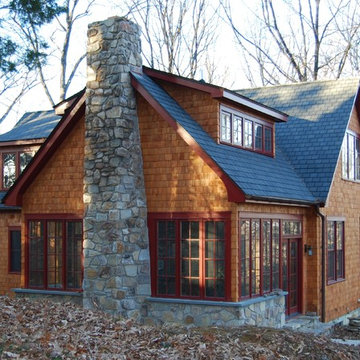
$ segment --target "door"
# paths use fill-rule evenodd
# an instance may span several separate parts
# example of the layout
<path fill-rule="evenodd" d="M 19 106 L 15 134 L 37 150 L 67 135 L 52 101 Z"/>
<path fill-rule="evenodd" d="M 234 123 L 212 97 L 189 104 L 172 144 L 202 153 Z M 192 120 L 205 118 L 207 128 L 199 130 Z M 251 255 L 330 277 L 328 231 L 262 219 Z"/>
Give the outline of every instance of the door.
<path fill-rule="evenodd" d="M 289 315 L 300 312 L 300 300 L 299 302 L 300 295 L 299 256 L 299 247 L 301 242 L 300 239 L 283 239 L 282 244 L 281 254 L 282 258 L 282 289 L 288 293 L 285 298 L 286 315 Z"/>

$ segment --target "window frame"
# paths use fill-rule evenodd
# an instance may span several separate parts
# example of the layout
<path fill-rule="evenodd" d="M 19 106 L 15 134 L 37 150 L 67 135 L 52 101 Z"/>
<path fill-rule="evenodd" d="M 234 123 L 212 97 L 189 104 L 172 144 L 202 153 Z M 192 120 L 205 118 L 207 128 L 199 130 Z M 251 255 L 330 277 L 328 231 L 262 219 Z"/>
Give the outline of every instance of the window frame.
<path fill-rule="evenodd" d="M 4 167 L 4 155 L 9 154 L 15 154 L 15 182 L 17 178 L 21 175 L 20 158 L 21 154 L 24 153 L 33 153 L 32 158 L 34 157 L 39 147 L 39 146 L 30 147 L 32 146 L 15 147 L 11 146 L 7 146 L 5 147 L 1 147 L 0 150 L 0 190 L 5 191 L 9 190 L 12 185 L 9 187 L 4 187 L 3 170 L 4 170 L 3 165 Z"/>
<path fill-rule="evenodd" d="M 214 212 L 210 213 L 200 212 L 188 212 L 158 213 L 148 213 L 148 225 L 150 248 L 151 272 L 151 287 L 152 297 L 179 299 L 201 300 L 210 301 L 229 301 L 231 296 L 231 216 L 231 212 Z M 198 221 L 202 223 L 205 230 L 205 222 L 210 221 L 224 221 L 224 229 L 225 233 L 224 240 L 225 244 L 224 259 L 225 263 L 224 265 L 225 271 L 224 278 L 224 297 L 205 297 L 205 290 L 201 291 L 199 296 L 187 296 L 181 295 L 181 287 L 180 283 L 181 275 L 181 259 L 180 244 L 181 246 L 180 225 L 180 221 Z M 169 295 L 159 294 L 157 288 L 157 223 L 160 221 L 176 221 L 176 231 L 175 242 L 176 246 L 175 259 L 176 263 L 175 276 L 175 295 Z M 199 273 L 200 283 L 200 287 L 205 284 L 205 232 L 201 235 L 202 228 L 200 224 L 199 245 L 199 268 L 203 269 Z"/>
<path fill-rule="evenodd" d="M 8 228 L 8 273 L 11 274 L 19 275 L 21 274 L 22 266 L 22 246 L 21 231 L 21 227 L 19 226 L 11 226 L 9 227 Z M 13 231 L 17 231 L 20 232 L 20 269 L 21 270 L 17 271 L 12 270 L 12 261 L 11 263 L 12 255 L 11 257 L 12 251 L 12 241 L 11 234 Z"/>
<path fill-rule="evenodd" d="M 222 105 L 220 107 L 219 130 L 219 143 L 233 146 L 239 148 L 263 154 L 269 156 L 274 156 L 274 124 L 252 116 L 229 107 Z M 223 138 L 222 114 L 224 114 L 228 115 L 230 120 L 230 140 Z M 240 143 L 234 140 L 234 123 L 235 119 L 240 120 L 241 128 L 241 139 Z M 261 149 L 256 147 L 256 141 L 257 137 L 255 131 L 256 125 L 261 126 Z M 251 123 L 251 145 L 244 145 L 249 142 L 245 140 L 247 140 L 246 123 Z M 269 151 L 266 150 L 266 130 L 270 130 L 271 137 L 270 142 L 271 150 Z"/>
<path fill-rule="evenodd" d="M 25 233 L 25 287 L 29 289 L 34 289 L 50 291 L 58 291 L 79 292 L 83 292 L 82 284 L 84 276 L 84 266 L 83 243 L 84 237 L 83 218 L 75 214 L 32 214 L 30 215 L 25 215 L 25 222 L 26 226 Z M 46 223 L 54 221 L 61 221 L 63 230 L 62 237 L 62 287 L 60 288 L 48 286 L 48 275 L 47 254 L 47 244 L 48 236 Z M 82 236 L 81 256 L 80 260 L 81 264 L 81 269 L 80 288 L 67 288 L 66 284 L 67 280 L 66 273 L 67 275 L 67 264 L 66 241 L 67 239 L 66 226 L 68 222 L 81 222 Z M 29 226 L 31 221 L 39 221 L 45 223 L 43 236 L 44 240 L 43 249 L 44 253 L 43 280 L 44 286 L 30 286 L 30 264 L 29 259 L 30 247 L 30 241 Z"/>
<path fill-rule="evenodd" d="M 341 176 L 343 180 L 355 182 L 360 183 L 360 167 L 357 166 L 356 159 L 358 158 L 360 164 L 360 135 L 353 131 L 347 130 L 343 141 L 342 148 L 342 155 L 341 157 L 342 161 L 341 172 Z M 350 138 L 352 138 L 353 144 L 353 153 L 352 166 L 349 161 L 350 151 Z M 357 141 L 359 144 L 359 149 L 357 149 L 356 145 Z M 353 177 L 349 176 L 353 173 Z"/>
<path fill-rule="evenodd" d="M 240 301 L 263 296 L 271 293 L 281 288 L 282 272 L 282 243 L 284 239 L 300 239 L 300 249 L 303 248 L 303 215 L 279 214 L 256 213 L 248 212 L 239 212 L 238 219 L 238 235 L 239 247 L 238 251 L 239 261 L 238 269 L 239 273 L 238 280 L 238 294 Z M 249 232 L 251 241 L 251 224 L 253 220 L 259 220 L 260 238 L 260 270 L 259 293 L 255 294 L 252 293 L 252 281 L 251 266 L 252 262 L 251 257 L 251 243 L 249 252 L 250 256 L 249 267 L 249 284 L 248 295 L 242 295 L 242 282 L 243 278 L 242 267 L 242 255 L 241 251 L 242 247 L 241 230 L 241 222 L 244 220 L 250 220 L 250 225 Z M 270 276 L 269 274 L 270 284 L 268 291 L 264 291 L 263 265 L 264 263 L 264 246 L 262 228 L 263 230 L 263 222 L 270 220 Z M 279 288 L 273 288 L 273 266 L 274 262 L 273 253 L 273 221 L 277 221 L 279 225 L 279 242 L 278 275 L 278 280 Z M 285 234 L 283 231 L 283 224 L 288 221 L 299 221 L 301 225 L 299 234 Z M 302 282 L 303 280 L 301 271 L 300 270 L 299 275 L 300 286 L 302 287 Z M 300 254 L 299 259 L 299 265 L 302 269 L 302 257 Z"/>
<path fill-rule="evenodd" d="M 326 260 L 326 273 L 327 285 L 330 285 L 345 281 L 346 280 L 345 265 L 345 222 L 346 224 L 345 218 L 341 217 L 327 217 L 326 222 L 326 234 L 327 242 L 326 251 L 327 255 Z M 329 223 L 335 224 L 334 231 L 334 249 L 330 251 L 334 252 L 334 277 L 329 277 L 329 246 L 328 229 Z M 337 223 L 342 223 L 342 250 L 341 248 L 342 254 L 342 276 L 338 276 L 337 271 L 338 260 L 337 237 L 338 232 L 337 227 Z"/>

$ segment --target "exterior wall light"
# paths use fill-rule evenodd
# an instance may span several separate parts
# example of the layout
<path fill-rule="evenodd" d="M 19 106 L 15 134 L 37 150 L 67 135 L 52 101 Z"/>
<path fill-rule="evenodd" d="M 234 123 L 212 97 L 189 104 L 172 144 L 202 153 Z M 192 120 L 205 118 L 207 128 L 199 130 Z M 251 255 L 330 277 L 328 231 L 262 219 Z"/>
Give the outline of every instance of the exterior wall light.
<path fill-rule="evenodd" d="M 313 250 L 311 245 L 308 245 L 306 244 L 305 243 L 304 248 L 305 253 L 306 253 L 310 256 L 314 255 L 313 254 Z"/>

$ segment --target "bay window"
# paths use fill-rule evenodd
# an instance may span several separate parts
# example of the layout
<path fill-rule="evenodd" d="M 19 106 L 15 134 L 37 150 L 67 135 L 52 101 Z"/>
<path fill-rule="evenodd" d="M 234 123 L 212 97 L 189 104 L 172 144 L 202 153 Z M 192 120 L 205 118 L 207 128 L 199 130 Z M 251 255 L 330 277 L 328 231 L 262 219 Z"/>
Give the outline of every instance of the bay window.
<path fill-rule="evenodd" d="M 28 287 L 33 288 L 59 290 L 80 290 L 82 285 L 82 220 L 46 219 L 32 219 L 28 221 L 27 258 L 28 265 L 27 278 L 27 283 Z"/>

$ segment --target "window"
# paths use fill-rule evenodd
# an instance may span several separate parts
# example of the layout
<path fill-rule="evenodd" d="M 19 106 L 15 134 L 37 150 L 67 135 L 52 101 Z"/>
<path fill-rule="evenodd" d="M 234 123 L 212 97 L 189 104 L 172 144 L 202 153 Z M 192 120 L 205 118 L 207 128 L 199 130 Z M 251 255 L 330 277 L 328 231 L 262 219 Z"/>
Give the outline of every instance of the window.
<path fill-rule="evenodd" d="M 22 172 L 29 163 L 34 155 L 36 151 L 21 151 L 15 150 L 17 151 L 9 151 L 0 153 L 1 175 L 1 189 L 9 189 L 14 183 L 16 179 Z"/>
<path fill-rule="evenodd" d="M 246 115 L 229 108 L 222 107 L 221 111 L 220 126 L 220 142 L 231 144 L 251 150 L 272 155 L 273 153 L 273 141 L 272 137 L 273 129 L 273 125 L 258 119 L 251 118 Z"/>
<path fill-rule="evenodd" d="M 345 136 L 342 149 L 342 177 L 349 180 L 360 181 L 360 141 L 359 136 L 352 133 L 348 132 Z"/>
<path fill-rule="evenodd" d="M 34 288 L 64 290 L 81 290 L 82 274 L 82 222 L 78 220 L 49 220 L 30 220 L 28 223 L 28 277 L 27 282 L 29 287 Z"/>
<path fill-rule="evenodd" d="M 17 229 L 10 229 L 9 232 L 9 272 L 12 273 L 20 273 L 21 271 L 21 233 L 20 229 L 16 228 Z"/>
<path fill-rule="evenodd" d="M 302 234 L 301 227 L 301 220 L 294 220 L 270 219 L 263 216 L 245 218 L 241 216 L 240 225 L 240 297 L 244 298 L 262 295 L 283 287 L 285 272 L 282 277 L 280 269 L 282 268 L 285 257 L 281 258 L 281 248 L 280 246 L 282 238 L 301 238 Z"/>
<path fill-rule="evenodd" d="M 344 255 L 344 221 L 327 221 L 327 234 L 328 246 L 327 244 L 328 262 L 327 266 L 328 274 L 328 282 L 332 282 L 337 281 L 345 278 Z"/>
<path fill-rule="evenodd" d="M 230 288 L 228 284 L 230 278 L 229 271 L 229 266 L 226 262 L 226 252 L 230 251 L 229 242 L 230 231 L 229 226 L 230 222 L 229 215 L 208 219 L 188 214 L 184 217 L 179 214 L 165 215 L 149 214 L 151 247 L 152 277 L 153 296 L 215 300 L 220 299 L 228 299 Z"/>

